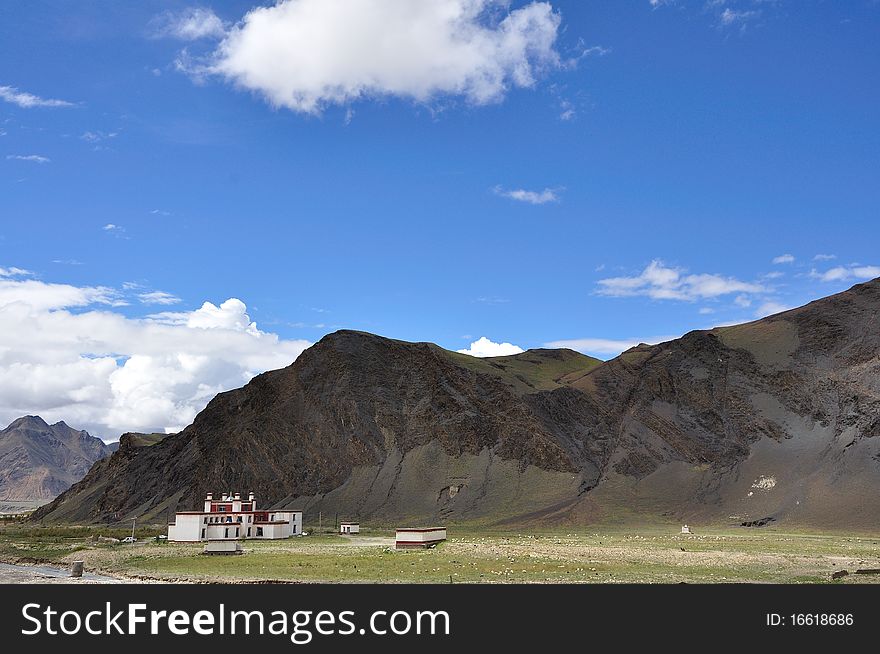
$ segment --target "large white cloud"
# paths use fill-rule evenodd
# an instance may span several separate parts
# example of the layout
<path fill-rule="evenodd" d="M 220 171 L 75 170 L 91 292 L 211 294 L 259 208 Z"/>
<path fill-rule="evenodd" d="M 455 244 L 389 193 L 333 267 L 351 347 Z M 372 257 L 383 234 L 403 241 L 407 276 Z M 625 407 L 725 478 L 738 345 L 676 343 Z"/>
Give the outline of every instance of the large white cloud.
<path fill-rule="evenodd" d="M 188 424 L 217 392 L 241 386 L 259 372 L 289 365 L 310 343 L 300 340 L 286 340 L 258 329 L 248 316 L 245 303 L 232 298 L 217 306 L 207 301 L 197 310 L 130 319 L 112 308 L 125 302 L 120 292 L 104 287 L 79 287 L 27 279 L 0 279 L 0 426 L 24 414 L 39 414 L 50 421 L 62 420 L 108 439 L 125 432 L 158 429 L 177 430 Z"/>
<path fill-rule="evenodd" d="M 462 96 L 476 105 L 499 101 L 510 87 L 531 87 L 543 69 L 559 65 L 560 59 L 555 47 L 561 19 L 549 2 L 532 2 L 511 11 L 507 0 L 283 0 L 271 6 L 254 8 L 230 30 L 207 64 L 196 67 L 182 58 L 180 66 L 198 74 L 218 74 L 265 97 L 273 105 L 316 114 L 327 104 L 344 104 L 367 97 L 395 96 L 424 102 L 441 95 Z"/>
<path fill-rule="evenodd" d="M 524 350 L 518 346 L 507 342 L 496 343 L 484 336 L 471 343 L 470 348 L 457 350 L 460 353 L 476 357 L 483 357 L 506 356 L 522 353 Z"/>

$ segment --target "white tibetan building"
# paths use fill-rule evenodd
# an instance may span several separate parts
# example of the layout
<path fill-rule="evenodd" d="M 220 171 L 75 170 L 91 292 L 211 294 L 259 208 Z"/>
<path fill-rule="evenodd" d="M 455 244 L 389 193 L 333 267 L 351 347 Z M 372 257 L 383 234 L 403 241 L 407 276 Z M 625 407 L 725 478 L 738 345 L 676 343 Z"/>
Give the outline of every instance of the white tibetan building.
<path fill-rule="evenodd" d="M 302 534 L 302 511 L 258 510 L 254 493 L 250 493 L 247 500 L 242 500 L 240 493 L 221 495 L 219 500 L 215 500 L 212 493 L 208 493 L 204 502 L 204 511 L 176 512 L 174 523 L 168 525 L 168 541 L 189 542 L 255 539 L 282 539 Z"/>

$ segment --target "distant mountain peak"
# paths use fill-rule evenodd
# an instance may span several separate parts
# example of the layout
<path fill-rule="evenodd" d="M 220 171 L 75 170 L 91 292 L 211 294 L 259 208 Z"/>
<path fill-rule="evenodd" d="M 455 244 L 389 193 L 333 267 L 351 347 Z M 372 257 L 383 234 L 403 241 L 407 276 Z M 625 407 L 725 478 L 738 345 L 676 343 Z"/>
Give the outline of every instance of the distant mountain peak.
<path fill-rule="evenodd" d="M 35 415 L 26 415 L 14 420 L 4 431 L 10 430 L 14 428 L 24 427 L 31 428 L 48 428 L 49 426 L 47 422 L 42 417 Z"/>
<path fill-rule="evenodd" d="M 114 449 L 85 431 L 73 429 L 63 421 L 50 425 L 39 416 L 29 415 L 16 419 L 6 428 L 0 431 L 0 500 L 50 500 L 84 476 L 95 462 L 111 454 Z"/>

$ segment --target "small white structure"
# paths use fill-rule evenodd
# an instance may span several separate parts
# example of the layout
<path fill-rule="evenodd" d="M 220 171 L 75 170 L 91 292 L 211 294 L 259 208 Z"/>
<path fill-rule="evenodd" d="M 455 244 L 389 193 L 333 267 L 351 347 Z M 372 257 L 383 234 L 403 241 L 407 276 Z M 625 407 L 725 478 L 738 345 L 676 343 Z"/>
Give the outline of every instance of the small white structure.
<path fill-rule="evenodd" d="M 692 533 L 688 525 L 683 525 L 681 528 L 681 534 L 690 534 Z"/>
<path fill-rule="evenodd" d="M 359 533 L 360 530 L 359 523 L 355 522 L 340 522 L 340 534 L 354 534 Z"/>
<path fill-rule="evenodd" d="M 426 548 L 446 540 L 446 527 L 435 527 L 433 528 L 399 528 L 396 530 L 395 549 L 401 549 Z"/>
<path fill-rule="evenodd" d="M 231 540 L 214 540 L 206 543 L 204 547 L 203 553 L 210 555 L 236 555 L 243 554 L 243 550 L 240 542 Z"/>
<path fill-rule="evenodd" d="M 254 493 L 250 493 L 247 500 L 242 500 L 240 493 L 222 494 L 219 500 L 214 500 L 213 494 L 207 493 L 203 511 L 176 512 L 174 523 L 169 524 L 168 533 L 168 540 L 177 542 L 232 541 L 243 539 L 281 539 L 302 534 L 302 511 L 294 511 L 258 510 Z"/>

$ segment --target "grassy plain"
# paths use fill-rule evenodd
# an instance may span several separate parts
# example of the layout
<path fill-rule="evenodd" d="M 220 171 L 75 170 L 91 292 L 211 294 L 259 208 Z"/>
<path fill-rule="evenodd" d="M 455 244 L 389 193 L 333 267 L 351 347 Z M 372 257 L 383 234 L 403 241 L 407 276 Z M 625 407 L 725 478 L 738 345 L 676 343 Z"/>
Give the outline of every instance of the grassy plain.
<path fill-rule="evenodd" d="M 10 562 L 56 563 L 64 566 L 74 559 L 84 560 L 89 571 L 140 579 L 198 582 L 244 582 L 248 581 L 398 583 L 726 583 L 735 582 L 814 583 L 830 582 L 834 571 L 880 568 L 880 536 L 848 535 L 776 529 L 703 528 L 691 535 L 678 534 L 676 525 L 643 526 L 614 525 L 603 527 L 519 531 L 469 527 L 450 527 L 448 541 L 430 550 L 394 551 L 392 531 L 373 529 L 351 538 L 326 533 L 281 541 L 245 541 L 243 556 L 204 556 L 201 545 L 162 543 L 147 538 L 158 531 L 142 528 L 136 545 L 106 542 L 97 536 L 124 536 L 130 532 L 84 527 L 29 527 L 13 525 L 0 526 L 0 560 Z M 880 575 L 852 574 L 834 583 L 880 582 Z"/>

